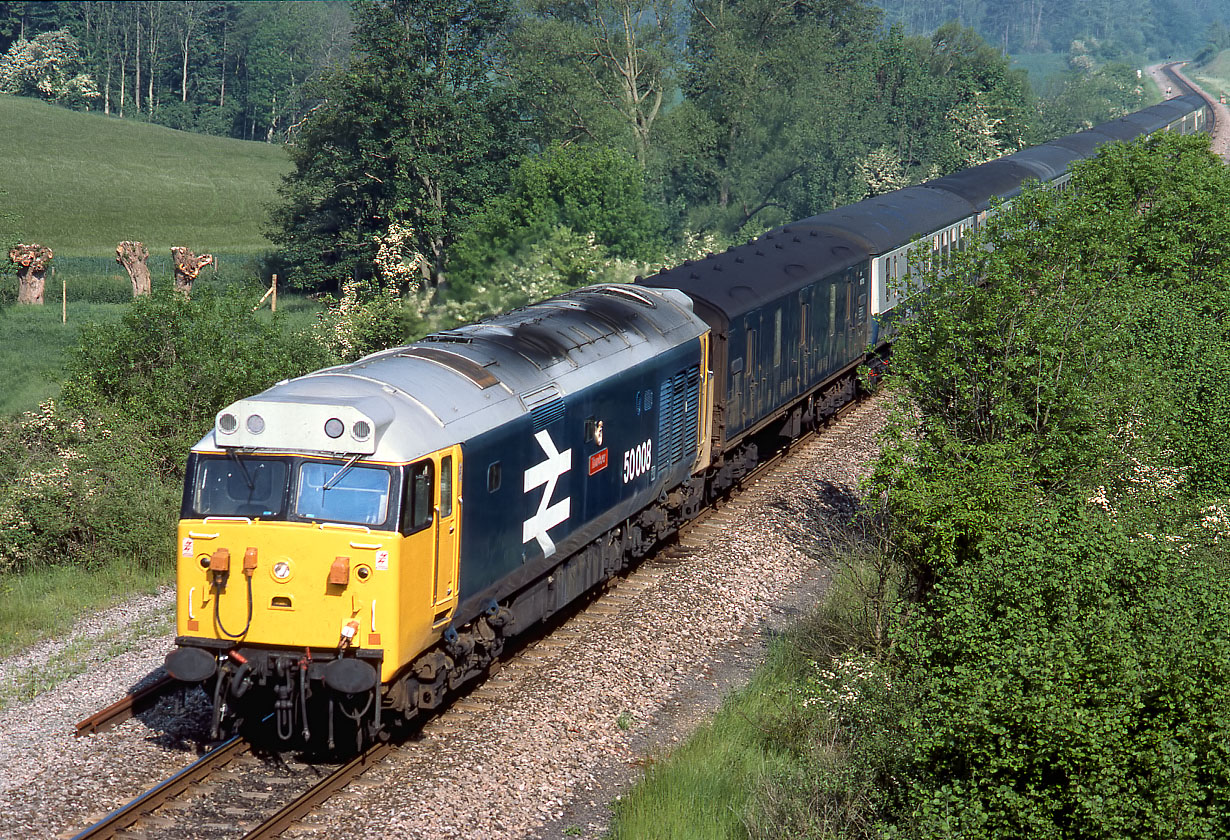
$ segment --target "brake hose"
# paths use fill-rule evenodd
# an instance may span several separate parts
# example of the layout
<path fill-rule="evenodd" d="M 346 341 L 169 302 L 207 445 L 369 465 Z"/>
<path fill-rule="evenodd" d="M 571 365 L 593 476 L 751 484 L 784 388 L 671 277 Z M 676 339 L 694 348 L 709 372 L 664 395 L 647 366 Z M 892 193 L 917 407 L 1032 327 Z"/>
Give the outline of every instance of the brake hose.
<path fill-rule="evenodd" d="M 240 634 L 234 634 L 225 629 L 220 616 L 220 612 L 221 590 L 218 594 L 215 604 L 215 625 L 222 634 L 233 639 L 239 639 L 246 635 L 250 627 L 253 616 L 253 608 L 252 575 L 245 575 L 247 582 L 247 604 L 248 608 L 247 621 L 243 630 Z"/>

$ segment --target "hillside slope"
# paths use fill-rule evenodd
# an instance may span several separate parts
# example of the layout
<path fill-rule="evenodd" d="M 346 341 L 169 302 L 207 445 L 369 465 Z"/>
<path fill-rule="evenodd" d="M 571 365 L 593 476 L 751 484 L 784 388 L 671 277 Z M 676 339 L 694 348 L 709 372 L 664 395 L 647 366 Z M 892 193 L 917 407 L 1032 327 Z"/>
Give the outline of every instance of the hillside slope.
<path fill-rule="evenodd" d="M 90 113 L 75 112 L 27 98 L 0 95 L 0 208 L 13 216 L 18 235 L 51 246 L 58 255 L 113 256 L 117 241 L 139 238 L 153 254 L 167 251 L 171 245 L 185 245 L 199 252 L 254 253 L 270 249 L 262 233 L 268 204 L 276 199 L 276 185 L 291 166 L 281 146 L 194 134 Z"/>
<path fill-rule="evenodd" d="M 1207 63 L 1199 66 L 1192 64 L 1182 69 L 1189 77 L 1202 85 L 1211 96 L 1218 97 L 1224 93 L 1230 92 L 1230 50 L 1223 50 Z"/>

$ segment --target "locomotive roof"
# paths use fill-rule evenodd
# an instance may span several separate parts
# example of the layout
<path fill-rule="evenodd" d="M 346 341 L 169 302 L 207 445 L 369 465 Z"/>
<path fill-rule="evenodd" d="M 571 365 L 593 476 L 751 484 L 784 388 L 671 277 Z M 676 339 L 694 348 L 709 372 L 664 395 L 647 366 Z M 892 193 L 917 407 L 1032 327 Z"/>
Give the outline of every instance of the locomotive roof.
<path fill-rule="evenodd" d="M 688 260 L 681 265 L 638 280 L 638 286 L 679 289 L 691 297 L 709 304 L 728 319 L 747 313 L 833 273 L 866 260 L 868 255 L 865 245 L 846 236 L 819 227 L 799 225 L 769 232 L 749 242 L 699 260 Z"/>
<path fill-rule="evenodd" d="M 704 333 L 708 327 L 693 313 L 687 296 L 668 290 L 639 289 L 628 285 L 600 285 L 579 290 L 478 323 L 431 335 L 421 341 L 373 354 L 350 364 L 325 369 L 279 383 L 254 396 L 232 404 L 218 414 L 214 429 L 197 445 L 197 451 L 230 448 L 302 452 L 337 456 L 363 454 L 380 461 L 403 462 L 469 439 L 589 385 L 621 369 L 632 367 Z M 250 431 L 247 419 L 255 413 L 264 420 L 260 433 Z M 331 436 L 324 429 L 330 419 L 340 420 Z M 356 423 L 368 423 L 366 436 L 355 434 Z"/>

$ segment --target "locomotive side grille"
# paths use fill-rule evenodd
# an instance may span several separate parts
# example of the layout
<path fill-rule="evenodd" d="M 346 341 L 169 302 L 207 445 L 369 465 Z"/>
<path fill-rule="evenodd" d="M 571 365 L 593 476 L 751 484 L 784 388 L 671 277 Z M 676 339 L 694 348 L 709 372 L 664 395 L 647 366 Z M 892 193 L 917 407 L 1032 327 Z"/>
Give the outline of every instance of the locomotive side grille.
<path fill-rule="evenodd" d="M 549 384 L 541 388 L 520 395 L 521 402 L 531 414 L 532 427 L 535 432 L 543 430 L 549 425 L 565 415 L 565 404 L 558 387 L 553 384 Z"/>
<path fill-rule="evenodd" d="M 565 412 L 565 402 L 561 399 L 556 399 L 551 402 L 535 407 L 531 413 L 533 431 L 540 431 L 563 416 Z"/>
<path fill-rule="evenodd" d="M 694 366 L 679 373 L 662 383 L 659 398 L 659 423 L 657 467 L 657 475 L 664 475 L 673 467 L 690 456 L 695 447 L 699 418 L 699 366 Z"/>

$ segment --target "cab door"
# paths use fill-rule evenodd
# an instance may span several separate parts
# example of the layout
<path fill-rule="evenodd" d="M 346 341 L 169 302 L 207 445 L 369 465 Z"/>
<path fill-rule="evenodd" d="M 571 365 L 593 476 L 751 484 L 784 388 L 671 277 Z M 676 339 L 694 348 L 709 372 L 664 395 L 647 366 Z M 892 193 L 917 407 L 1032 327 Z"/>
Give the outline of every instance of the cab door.
<path fill-rule="evenodd" d="M 458 525 L 459 521 L 460 495 L 459 479 L 461 451 L 459 445 L 436 453 L 432 457 L 436 462 L 436 473 L 439 477 L 434 513 L 435 543 L 435 564 L 433 602 L 439 623 L 446 619 L 441 619 L 444 607 L 456 601 L 458 585 L 459 553 Z"/>

